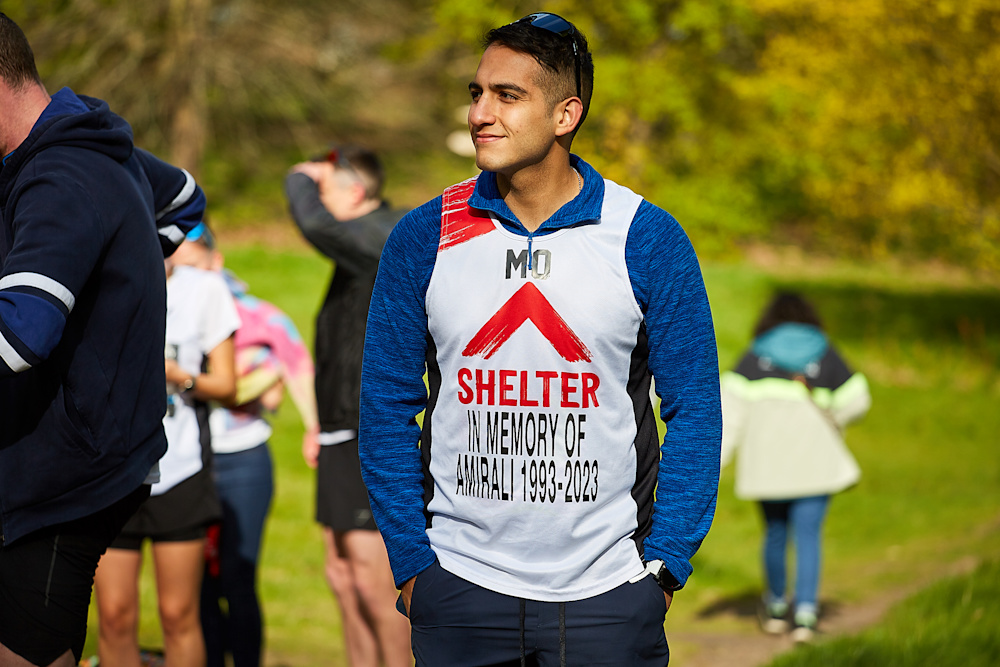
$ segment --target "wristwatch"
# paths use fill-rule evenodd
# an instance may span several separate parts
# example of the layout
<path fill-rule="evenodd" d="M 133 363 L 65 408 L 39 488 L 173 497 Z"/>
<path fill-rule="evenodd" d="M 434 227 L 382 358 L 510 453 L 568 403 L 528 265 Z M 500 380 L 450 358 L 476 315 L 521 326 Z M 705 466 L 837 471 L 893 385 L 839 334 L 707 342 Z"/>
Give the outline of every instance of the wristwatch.
<path fill-rule="evenodd" d="M 194 389 L 196 383 L 196 379 L 193 375 L 182 383 L 178 385 L 180 392 L 183 393 Z"/>
<path fill-rule="evenodd" d="M 647 563 L 647 568 L 660 588 L 666 592 L 673 592 L 681 588 L 682 586 L 665 566 L 661 560 L 655 560 Z"/>

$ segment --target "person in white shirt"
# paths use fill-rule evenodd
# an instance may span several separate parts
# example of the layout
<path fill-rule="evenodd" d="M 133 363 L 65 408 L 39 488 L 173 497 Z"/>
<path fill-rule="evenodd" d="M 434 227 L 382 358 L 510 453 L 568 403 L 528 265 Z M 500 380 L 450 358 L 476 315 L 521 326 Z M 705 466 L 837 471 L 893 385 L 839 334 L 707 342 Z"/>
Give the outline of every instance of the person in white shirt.
<path fill-rule="evenodd" d="M 147 538 L 151 540 L 167 665 L 198 667 L 205 665 L 205 650 L 199 616 L 199 595 L 204 563 L 204 539 L 207 526 L 220 519 L 221 513 L 210 470 L 209 400 L 229 404 L 236 398 L 234 335 L 240 323 L 230 292 L 220 274 L 186 266 L 175 266 L 167 259 L 167 313 L 165 361 L 168 398 L 164 423 L 169 448 L 160 462 L 160 480 L 152 486 L 151 498 L 137 511 L 100 561 L 95 580 L 99 622 L 99 656 L 102 663 L 113 665 L 139 665 L 138 628 L 138 580 L 142 562 L 141 543 Z"/>

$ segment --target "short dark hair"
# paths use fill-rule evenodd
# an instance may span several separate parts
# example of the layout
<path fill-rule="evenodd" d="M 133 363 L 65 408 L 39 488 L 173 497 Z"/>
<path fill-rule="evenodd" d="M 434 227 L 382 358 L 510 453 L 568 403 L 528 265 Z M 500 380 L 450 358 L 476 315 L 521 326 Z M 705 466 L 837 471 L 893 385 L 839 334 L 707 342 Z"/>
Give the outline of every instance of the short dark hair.
<path fill-rule="evenodd" d="M 588 114 L 593 91 L 594 67 L 586 36 L 570 23 L 572 31 L 564 35 L 531 25 L 533 15 L 529 15 L 512 23 L 490 30 L 483 39 L 482 44 L 484 49 L 494 45 L 500 45 L 533 57 L 551 77 L 537 82 L 545 91 L 549 103 L 554 106 L 557 102 L 576 95 L 576 58 L 579 57 L 581 100 L 583 104 L 583 112 L 576 129 L 582 125 Z M 574 43 L 578 54 L 574 55 Z"/>
<path fill-rule="evenodd" d="M 328 161 L 339 167 L 353 170 L 360 179 L 365 188 L 366 197 L 374 199 L 381 199 L 384 182 L 384 173 L 381 161 L 374 152 L 362 146 L 353 144 L 331 146 L 326 153 L 313 157 L 311 161 L 316 162 L 324 162 Z"/>
<path fill-rule="evenodd" d="M 380 199 L 382 195 L 382 190 L 384 183 L 384 173 L 381 161 L 373 151 L 358 145 L 346 145 L 340 149 L 343 157 L 360 177 L 365 186 L 367 197 L 375 199 Z"/>
<path fill-rule="evenodd" d="M 5 14 L 0 13 L 0 76 L 11 89 L 20 89 L 32 83 L 42 84 L 37 70 L 33 52 L 25 35 L 18 25 Z"/>
<path fill-rule="evenodd" d="M 798 293 L 789 291 L 783 291 L 776 294 L 763 312 L 754 330 L 754 338 L 781 324 L 791 322 L 811 325 L 823 330 L 823 328 L 819 315 L 811 303 Z"/>

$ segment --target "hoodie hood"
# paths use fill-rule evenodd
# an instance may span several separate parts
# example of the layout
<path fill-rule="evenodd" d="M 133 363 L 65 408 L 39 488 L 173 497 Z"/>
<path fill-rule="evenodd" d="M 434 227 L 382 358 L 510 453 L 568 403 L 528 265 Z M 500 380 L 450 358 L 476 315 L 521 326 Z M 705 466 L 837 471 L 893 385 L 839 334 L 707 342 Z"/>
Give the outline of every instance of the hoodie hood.
<path fill-rule="evenodd" d="M 814 369 L 818 370 L 818 363 L 826 353 L 829 346 L 828 337 L 818 327 L 799 323 L 785 323 L 770 329 L 754 340 L 752 350 L 762 361 L 766 361 L 782 370 L 792 373 L 800 373 L 810 376 L 816 375 Z"/>
<path fill-rule="evenodd" d="M 41 151 L 58 146 L 67 146 L 91 150 L 108 156 L 120 163 L 127 162 L 133 151 L 133 137 L 131 128 L 125 120 L 112 112 L 105 101 L 76 94 L 69 88 L 64 88 L 52 95 L 50 102 L 37 121 L 26 139 L 5 158 L 0 176 L 0 190 L 5 200 L 20 168 Z"/>

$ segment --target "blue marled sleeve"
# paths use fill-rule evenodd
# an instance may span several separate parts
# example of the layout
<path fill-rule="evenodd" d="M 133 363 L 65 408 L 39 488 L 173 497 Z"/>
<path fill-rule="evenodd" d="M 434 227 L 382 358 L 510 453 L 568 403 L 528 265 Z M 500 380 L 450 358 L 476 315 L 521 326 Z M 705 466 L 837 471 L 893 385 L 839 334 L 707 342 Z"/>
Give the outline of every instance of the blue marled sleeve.
<path fill-rule="evenodd" d="M 642 203 L 630 230 L 626 250 L 626 260 L 636 297 L 644 313 L 649 345 L 649 366 L 661 404 L 660 414 L 668 428 L 662 444 L 652 529 L 644 544 L 646 560 L 661 559 L 679 582 L 684 583 L 692 572 L 690 561 L 710 528 L 717 500 L 721 437 L 721 415 L 718 362 L 712 317 L 697 257 L 684 231 L 672 216 L 647 202 Z"/>
<path fill-rule="evenodd" d="M 423 500 L 423 475 L 418 444 L 420 429 L 415 418 L 426 406 L 427 392 L 424 382 L 428 327 L 425 306 L 425 296 L 436 256 L 440 232 L 441 197 L 412 211 L 396 225 L 383 250 L 369 312 L 363 359 L 359 448 L 363 478 L 368 490 L 374 517 L 385 542 L 397 587 L 433 563 L 435 557 L 426 534 Z"/>

